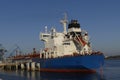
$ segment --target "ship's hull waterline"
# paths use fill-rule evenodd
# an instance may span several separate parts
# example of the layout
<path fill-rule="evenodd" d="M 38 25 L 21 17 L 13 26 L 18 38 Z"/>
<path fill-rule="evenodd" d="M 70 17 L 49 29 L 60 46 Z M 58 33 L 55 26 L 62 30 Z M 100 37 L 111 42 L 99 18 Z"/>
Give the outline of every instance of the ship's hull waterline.
<path fill-rule="evenodd" d="M 33 58 L 32 61 L 40 63 L 40 71 L 55 72 L 95 72 L 95 70 L 103 66 L 104 62 L 104 55 L 102 54 L 94 54 L 96 55 L 92 55 L 76 56 L 71 56 L 56 58 L 52 58 L 48 59 L 50 58 L 47 59 Z"/>

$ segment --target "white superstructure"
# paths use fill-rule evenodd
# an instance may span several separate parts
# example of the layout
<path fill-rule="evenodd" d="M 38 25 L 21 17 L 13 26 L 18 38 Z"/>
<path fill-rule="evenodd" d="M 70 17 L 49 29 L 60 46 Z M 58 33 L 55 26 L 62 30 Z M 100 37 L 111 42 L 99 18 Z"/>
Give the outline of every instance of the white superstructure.
<path fill-rule="evenodd" d="M 51 28 L 50 32 L 48 34 L 47 27 L 45 27 L 45 33 L 40 33 L 40 40 L 44 41 L 45 47 L 43 51 L 42 50 L 41 54 L 42 52 L 41 57 L 48 58 L 52 58 L 64 56 L 71 56 L 77 54 L 84 55 L 88 54 L 86 55 L 90 55 L 92 52 L 90 45 L 88 34 L 86 31 L 82 30 L 81 31 L 80 25 L 77 20 L 71 20 L 71 21 L 68 26 L 68 30 L 67 28 L 67 24 L 68 20 L 66 19 L 66 15 L 65 17 L 62 21 L 61 19 L 61 23 L 63 24 L 63 30 L 64 28 L 63 32 L 59 33 L 61 32 L 57 32 L 55 28 Z"/>

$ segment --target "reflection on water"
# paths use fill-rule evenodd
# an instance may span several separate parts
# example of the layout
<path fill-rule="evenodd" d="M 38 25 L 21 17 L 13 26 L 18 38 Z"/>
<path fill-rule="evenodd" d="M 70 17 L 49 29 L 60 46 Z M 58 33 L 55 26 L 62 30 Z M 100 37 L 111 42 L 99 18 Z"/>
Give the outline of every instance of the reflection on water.
<path fill-rule="evenodd" d="M 26 77 L 27 79 L 28 80 L 104 80 L 100 78 L 102 77 L 97 73 L 88 73 L 90 74 L 86 73 L 60 73 L 46 72 L 42 72 L 34 71 L 30 72 L 26 71 L 19 71 L 17 72 L 16 73 L 16 74 L 22 77 Z"/>
<path fill-rule="evenodd" d="M 101 77 L 101 75 L 97 73 L 60 73 L 46 72 L 32 71 L 2 71 L 4 72 L 0 72 L 0 79 L 5 80 L 106 80 L 102 78 L 104 77 Z"/>
<path fill-rule="evenodd" d="M 101 80 L 101 78 L 99 74 L 95 73 L 90 73 L 92 74 L 88 73 L 90 74 L 84 73 L 41 73 L 40 76 L 41 74 L 41 79 L 44 80 Z"/>
<path fill-rule="evenodd" d="M 26 79 L 28 80 L 41 80 L 40 77 L 40 72 L 38 71 L 17 71 L 16 74 L 22 77 L 28 78 Z"/>

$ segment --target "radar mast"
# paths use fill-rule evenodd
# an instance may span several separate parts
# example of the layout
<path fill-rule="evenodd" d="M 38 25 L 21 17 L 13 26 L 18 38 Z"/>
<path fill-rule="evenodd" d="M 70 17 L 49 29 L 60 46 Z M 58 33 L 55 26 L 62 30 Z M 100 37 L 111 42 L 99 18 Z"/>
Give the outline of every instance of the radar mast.
<path fill-rule="evenodd" d="M 67 19 L 67 15 L 68 14 L 64 13 L 64 18 L 60 21 L 63 25 L 63 29 L 64 29 L 63 33 L 66 34 L 67 32 L 66 28 L 67 26 L 68 20 Z"/>

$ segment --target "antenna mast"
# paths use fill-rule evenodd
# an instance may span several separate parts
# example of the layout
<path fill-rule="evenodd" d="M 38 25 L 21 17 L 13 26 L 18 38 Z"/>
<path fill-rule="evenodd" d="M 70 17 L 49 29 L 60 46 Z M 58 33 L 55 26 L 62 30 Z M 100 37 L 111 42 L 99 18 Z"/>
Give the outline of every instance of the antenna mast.
<path fill-rule="evenodd" d="M 47 26 L 45 26 L 45 33 L 47 33 Z"/>
<path fill-rule="evenodd" d="M 60 21 L 63 25 L 64 30 L 63 33 L 66 34 L 67 32 L 66 28 L 67 26 L 68 20 L 67 19 L 67 15 L 68 14 L 64 13 L 64 19 L 63 19 Z"/>

